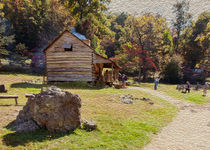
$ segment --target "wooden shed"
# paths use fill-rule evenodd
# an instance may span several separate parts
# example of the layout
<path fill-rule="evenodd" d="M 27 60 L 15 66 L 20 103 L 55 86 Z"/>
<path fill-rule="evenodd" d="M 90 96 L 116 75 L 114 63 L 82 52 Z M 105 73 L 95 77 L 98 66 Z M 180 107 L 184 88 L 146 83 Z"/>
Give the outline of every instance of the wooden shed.
<path fill-rule="evenodd" d="M 55 81 L 92 81 L 101 80 L 103 77 L 102 73 L 104 68 L 111 68 L 111 80 L 116 79 L 120 68 L 117 64 L 110 60 L 101 56 L 95 52 L 95 50 L 90 47 L 90 43 L 89 40 L 82 40 L 80 39 L 70 32 L 66 30 L 59 36 L 44 50 L 46 62 L 46 72 L 47 80 L 48 82 Z"/>

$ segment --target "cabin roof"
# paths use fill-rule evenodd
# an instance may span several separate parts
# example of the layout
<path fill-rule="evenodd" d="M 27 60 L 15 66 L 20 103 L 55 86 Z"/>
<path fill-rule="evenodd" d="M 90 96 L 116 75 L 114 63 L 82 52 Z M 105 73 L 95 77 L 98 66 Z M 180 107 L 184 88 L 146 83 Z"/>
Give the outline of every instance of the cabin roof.
<path fill-rule="evenodd" d="M 72 33 L 70 31 L 66 30 L 65 31 L 55 38 L 43 51 L 46 55 L 46 52 L 56 41 L 60 39 L 60 37 L 63 37 L 61 36 L 67 32 L 74 36 L 74 37 L 83 43 L 88 47 L 93 50 L 93 53 L 98 56 L 102 58 L 102 59 L 106 59 L 107 60 L 111 62 L 109 63 L 113 63 L 116 68 L 121 68 L 113 61 L 98 54 L 92 47 L 87 44 L 82 40 L 80 39 Z"/>

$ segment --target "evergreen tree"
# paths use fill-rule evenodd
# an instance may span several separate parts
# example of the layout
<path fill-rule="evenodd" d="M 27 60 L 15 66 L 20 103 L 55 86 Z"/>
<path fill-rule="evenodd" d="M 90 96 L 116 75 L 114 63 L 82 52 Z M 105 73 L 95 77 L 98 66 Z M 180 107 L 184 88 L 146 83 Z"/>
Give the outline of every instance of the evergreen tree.
<path fill-rule="evenodd" d="M 174 48 L 175 52 L 179 52 L 180 50 L 180 40 L 181 42 L 180 37 L 182 32 L 186 27 L 190 26 L 191 20 L 191 14 L 188 13 L 189 9 L 189 2 L 185 1 L 187 0 L 183 0 L 181 1 L 177 1 L 177 3 L 173 5 L 173 13 L 177 14 L 176 15 L 175 21 L 173 21 L 173 26 L 175 30 L 173 31 L 175 31 Z"/>
<path fill-rule="evenodd" d="M 14 36 L 12 35 L 8 36 L 6 33 L 6 28 L 5 19 L 0 18 L 0 63 L 1 65 L 1 60 L 2 58 L 6 58 L 8 57 L 10 53 L 8 49 L 7 48 L 7 47 L 9 44 L 14 42 Z"/>

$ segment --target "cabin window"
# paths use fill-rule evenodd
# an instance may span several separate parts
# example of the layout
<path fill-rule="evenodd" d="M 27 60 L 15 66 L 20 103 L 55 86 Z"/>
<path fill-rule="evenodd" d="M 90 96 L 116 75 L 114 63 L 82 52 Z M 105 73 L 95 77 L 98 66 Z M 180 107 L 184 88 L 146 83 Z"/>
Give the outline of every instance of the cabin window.
<path fill-rule="evenodd" d="M 73 44 L 66 43 L 62 45 L 64 46 L 63 47 L 65 51 L 73 51 Z"/>

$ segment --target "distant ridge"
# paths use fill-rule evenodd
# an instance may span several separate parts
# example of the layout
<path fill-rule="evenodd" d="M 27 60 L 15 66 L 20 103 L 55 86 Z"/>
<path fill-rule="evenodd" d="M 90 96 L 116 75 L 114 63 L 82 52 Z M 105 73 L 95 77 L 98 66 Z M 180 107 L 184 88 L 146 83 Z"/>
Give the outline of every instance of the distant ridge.
<path fill-rule="evenodd" d="M 174 14 L 172 12 L 172 8 L 173 4 L 175 4 L 177 0 L 112 0 L 112 1 L 109 6 L 109 11 L 116 13 L 127 12 L 134 15 L 141 15 L 141 14 L 150 12 L 151 13 L 157 13 L 166 18 L 167 22 L 170 23 L 172 22 L 170 21 L 174 18 Z M 200 14 L 205 11 L 210 11 L 210 0 L 189 0 L 190 4 L 190 9 L 189 11 L 193 16 L 194 21 L 199 15 Z"/>

